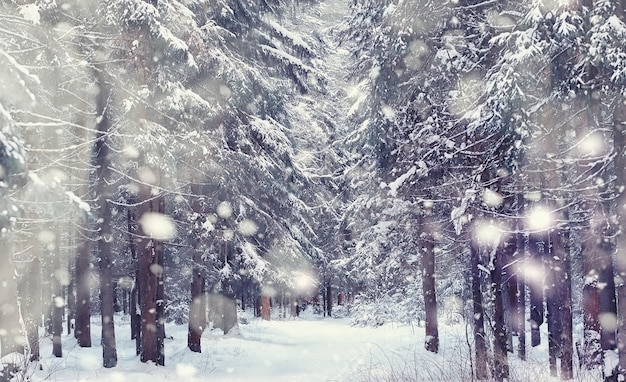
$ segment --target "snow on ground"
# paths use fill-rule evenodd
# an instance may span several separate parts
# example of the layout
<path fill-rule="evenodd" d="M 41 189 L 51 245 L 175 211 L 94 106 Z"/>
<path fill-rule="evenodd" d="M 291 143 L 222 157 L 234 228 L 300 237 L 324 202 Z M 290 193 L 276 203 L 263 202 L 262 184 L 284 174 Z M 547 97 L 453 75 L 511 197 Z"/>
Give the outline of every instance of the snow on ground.
<path fill-rule="evenodd" d="M 324 318 L 306 311 L 297 319 L 266 321 L 255 318 L 248 312 L 243 314 L 248 323 L 239 325 L 239 333 L 224 336 L 220 330 L 205 331 L 202 340 L 202 354 L 193 353 L 186 348 L 187 326 L 167 325 L 166 330 L 166 358 L 164 367 L 141 363 L 135 352 L 135 341 L 130 339 L 130 326 L 127 317 L 116 316 L 118 367 L 105 370 L 102 365 L 98 318 L 94 317 L 92 329 L 93 348 L 79 348 L 72 336 L 63 336 L 63 358 L 52 357 L 51 340 L 47 337 L 42 339 L 42 358 L 39 364 L 32 364 L 29 373 L 34 381 L 69 381 L 154 382 L 174 380 L 183 381 L 223 381 L 227 382 L 246 381 L 298 382 L 313 381 L 361 382 L 368 381 L 437 381 L 470 380 L 470 360 L 464 325 L 440 326 L 440 354 L 433 354 L 424 350 L 424 328 L 419 326 L 387 324 L 379 327 L 352 327 L 349 319 Z M 523 363 L 511 354 L 512 381 L 558 381 L 549 377 L 546 346 L 529 350 L 529 361 Z M 597 381 L 597 373 L 578 376 L 579 381 Z"/>
<path fill-rule="evenodd" d="M 205 332 L 202 339 L 203 354 L 193 353 L 186 348 L 187 326 L 170 325 L 166 326 L 166 366 L 162 367 L 141 363 L 135 352 L 135 341 L 130 339 L 130 326 L 127 317 L 116 317 L 116 331 L 119 366 L 110 370 L 102 368 L 99 326 L 98 319 L 94 318 L 92 329 L 93 348 L 79 348 L 73 336 L 63 336 L 63 358 L 52 357 L 51 341 L 48 337 L 42 340 L 42 360 L 33 372 L 33 381 L 88 381 L 135 382 L 146 381 L 155 382 L 163 380 L 210 381 L 346 381 L 380 363 L 384 363 L 391 354 L 399 354 L 423 342 L 423 329 L 390 325 L 377 328 L 363 328 L 351 327 L 348 319 L 324 319 L 316 315 L 306 314 L 299 318 L 276 321 L 263 321 L 246 314 L 249 324 L 240 324 L 239 334 L 225 336 L 218 330 Z"/>

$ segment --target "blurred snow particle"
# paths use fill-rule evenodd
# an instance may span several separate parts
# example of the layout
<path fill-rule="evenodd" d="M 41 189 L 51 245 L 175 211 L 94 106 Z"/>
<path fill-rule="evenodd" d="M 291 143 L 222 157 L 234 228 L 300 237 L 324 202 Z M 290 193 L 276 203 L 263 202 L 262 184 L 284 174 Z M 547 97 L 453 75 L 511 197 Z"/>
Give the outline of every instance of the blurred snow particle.
<path fill-rule="evenodd" d="M 218 216 L 223 219 L 227 219 L 231 217 L 233 212 L 232 207 L 230 203 L 226 201 L 222 201 L 217 207 L 216 211 Z"/>
<path fill-rule="evenodd" d="M 310 275 L 303 272 L 292 272 L 295 279 L 295 284 L 296 290 L 302 293 L 309 292 L 313 290 L 318 283 L 316 279 Z"/>
<path fill-rule="evenodd" d="M 56 296 L 54 299 L 54 304 L 56 308 L 62 308 L 65 306 L 65 302 L 64 298 L 60 296 Z"/>
<path fill-rule="evenodd" d="M 139 158 L 140 154 L 139 150 L 134 146 L 130 145 L 126 145 L 123 150 L 123 154 L 128 158 L 131 159 L 135 159 Z"/>
<path fill-rule="evenodd" d="M 119 278 L 118 284 L 123 290 L 130 291 L 134 286 L 134 280 L 132 277 L 128 276 L 123 276 Z"/>
<path fill-rule="evenodd" d="M 258 225 L 253 221 L 249 219 L 244 219 L 244 220 L 238 223 L 237 231 L 244 236 L 251 236 L 255 235 L 258 231 Z"/>
<path fill-rule="evenodd" d="M 404 58 L 405 65 L 412 70 L 417 70 L 421 67 L 423 60 L 421 59 L 429 53 L 429 49 L 427 45 L 422 41 L 418 39 L 413 41 L 409 44 L 408 51 Z"/>
<path fill-rule="evenodd" d="M 605 330 L 610 331 L 608 332 L 615 331 L 617 328 L 617 317 L 614 313 L 606 312 L 607 313 L 602 313 L 599 318 L 602 329 Z"/>
<path fill-rule="evenodd" d="M 381 111 L 383 115 L 387 120 L 391 121 L 395 120 L 396 116 L 396 113 L 393 108 L 387 105 L 383 105 L 382 104 Z"/>
<path fill-rule="evenodd" d="M 499 11 L 494 10 L 487 13 L 487 22 L 493 27 L 499 29 L 512 29 L 517 23 L 510 18 L 501 15 Z"/>
<path fill-rule="evenodd" d="M 369 76 L 371 80 L 375 80 L 379 77 L 381 69 L 379 66 L 374 66 L 371 70 Z"/>
<path fill-rule="evenodd" d="M 146 235 L 157 240 L 164 241 L 169 240 L 175 237 L 177 233 L 175 224 L 171 217 L 160 213 L 152 212 L 147 212 L 142 215 L 139 221 L 143 231 Z"/>
<path fill-rule="evenodd" d="M 540 285 L 543 281 L 544 273 L 544 269 L 541 263 L 530 261 L 526 261 L 521 263 L 519 271 L 526 277 L 528 283 L 535 285 Z"/>
<path fill-rule="evenodd" d="M 261 295 L 263 296 L 267 296 L 274 297 L 277 293 L 276 289 L 272 286 L 267 284 L 263 286 L 261 290 Z"/>
<path fill-rule="evenodd" d="M 488 207 L 497 208 L 502 206 L 504 199 L 504 197 L 498 193 L 489 189 L 485 189 L 483 193 L 483 201 Z"/>
<path fill-rule="evenodd" d="M 542 196 L 541 191 L 531 191 L 524 194 L 524 198 L 529 201 L 533 202 L 537 202 L 541 200 L 542 198 Z"/>
<path fill-rule="evenodd" d="M 465 117 L 474 114 L 478 115 L 480 112 L 480 108 L 476 107 L 479 99 L 482 93 L 484 84 L 481 77 L 475 74 L 471 73 L 461 77 L 458 81 L 456 89 L 449 92 L 449 99 L 451 112 L 460 117 Z"/>
<path fill-rule="evenodd" d="M 578 147 L 578 151 L 584 156 L 596 157 L 603 154 L 606 150 L 603 137 L 600 132 L 595 132 L 585 136 L 580 143 Z"/>
<path fill-rule="evenodd" d="M 138 169 L 138 176 L 140 180 L 144 183 L 150 184 L 151 185 L 155 185 L 157 182 L 157 177 L 153 170 L 147 167 L 142 167 Z"/>
<path fill-rule="evenodd" d="M 534 231 L 544 231 L 548 230 L 553 226 L 554 222 L 554 218 L 551 210 L 544 206 L 536 206 L 531 209 L 526 218 L 526 225 L 529 230 Z"/>
<path fill-rule="evenodd" d="M 22 17 L 26 20 L 31 22 L 36 25 L 40 23 L 40 19 L 39 8 L 34 4 L 27 4 L 23 6 L 22 6 L 19 12 Z"/>
<path fill-rule="evenodd" d="M 157 276 L 157 277 L 161 277 L 163 275 L 164 271 L 163 267 L 161 265 L 157 264 L 151 264 L 150 267 L 150 272 Z"/>
<path fill-rule="evenodd" d="M 52 251 L 55 249 L 55 242 L 56 236 L 53 231 L 46 230 L 44 230 L 39 233 L 37 237 L 39 241 L 39 242 L 45 246 L 47 250 Z"/>
<path fill-rule="evenodd" d="M 478 223 L 475 228 L 475 235 L 478 242 L 488 244 L 492 244 L 496 245 L 499 244 L 504 230 L 492 221 L 484 221 Z"/>
<path fill-rule="evenodd" d="M 219 93 L 225 98 L 230 98 L 232 94 L 232 93 L 231 89 L 224 85 L 220 85 L 219 88 Z"/>
<path fill-rule="evenodd" d="M 233 239 L 235 235 L 234 236 L 234 231 L 229 229 L 225 229 L 223 232 L 223 239 L 228 241 Z"/>
<path fill-rule="evenodd" d="M 192 378 L 197 373 L 197 369 L 191 364 L 180 363 L 176 365 L 176 373 L 178 377 L 185 378 Z"/>
<path fill-rule="evenodd" d="M 66 286 L 70 284 L 70 274 L 67 268 L 58 268 L 54 273 L 54 275 L 57 280 L 61 285 Z"/>

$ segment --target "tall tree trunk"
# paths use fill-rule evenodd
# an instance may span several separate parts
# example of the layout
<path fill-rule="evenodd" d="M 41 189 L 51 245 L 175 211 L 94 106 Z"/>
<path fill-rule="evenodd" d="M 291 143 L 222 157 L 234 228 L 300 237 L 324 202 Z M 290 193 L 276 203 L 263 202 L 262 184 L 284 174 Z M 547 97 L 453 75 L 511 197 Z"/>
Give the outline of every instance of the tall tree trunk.
<path fill-rule="evenodd" d="M 151 361 L 158 365 L 164 365 L 164 361 L 162 348 L 163 344 L 163 322 L 161 322 L 163 305 L 163 276 L 164 272 L 162 251 L 163 247 L 159 240 L 151 237 L 149 232 L 146 232 L 144 226 L 140 223 L 142 236 L 138 254 L 138 281 L 140 294 L 141 318 L 141 350 L 140 358 L 142 362 Z M 149 218 L 151 213 L 163 214 L 163 195 L 152 196 L 150 187 L 142 184 L 139 198 L 143 201 L 140 211 L 141 219 Z"/>
<path fill-rule="evenodd" d="M 204 219 L 202 213 L 202 208 L 200 200 L 202 191 L 200 185 L 194 183 L 191 187 L 191 192 L 194 196 L 191 205 L 194 215 L 193 228 L 194 242 L 192 251 L 192 259 L 193 263 L 192 268 L 191 293 L 191 298 L 189 310 L 188 346 L 191 351 L 201 353 L 201 336 L 206 326 L 205 285 L 205 280 L 203 275 L 202 258 L 202 254 L 200 248 Z"/>
<path fill-rule="evenodd" d="M 615 152 L 616 186 L 618 193 L 616 203 L 618 207 L 619 227 L 619 233 L 615 256 L 615 272 L 619 281 L 616 285 L 616 290 L 618 306 L 618 326 L 617 335 L 619 358 L 619 366 L 621 374 L 626 374 L 626 208 L 626 169 L 626 133 L 626 105 L 622 104 L 618 105 L 614 116 L 613 127 L 613 145 Z M 624 22 L 624 2 L 620 1 L 616 9 Z"/>
<path fill-rule="evenodd" d="M 65 302 L 62 295 L 61 273 L 60 244 L 60 231 L 55 234 L 53 257 L 53 276 L 51 280 L 52 286 L 52 331 L 53 353 L 54 357 L 62 357 L 62 344 L 63 322 L 63 317 Z"/>
<path fill-rule="evenodd" d="M 204 289 L 205 284 L 200 265 L 201 261 L 201 254 L 199 250 L 194 249 L 193 258 L 193 264 L 191 288 L 191 299 L 189 311 L 188 344 L 189 349 L 194 352 L 201 353 L 201 336 L 206 324 L 206 320 L 205 316 L 206 310 L 205 304 Z"/>
<path fill-rule="evenodd" d="M 526 281 L 527 277 L 523 266 L 516 267 L 518 285 L 517 286 L 517 308 L 512 312 L 517 316 L 518 330 L 518 357 L 522 360 L 526 360 L 526 290 L 527 292 Z M 517 242 L 516 247 L 519 264 L 524 264 L 528 261 L 527 244 L 527 235 L 523 229 L 523 223 L 518 220 L 516 239 Z M 516 202 L 518 207 L 518 216 L 524 216 L 524 198 L 522 194 L 518 194 Z"/>
<path fill-rule="evenodd" d="M 40 285 L 40 269 L 38 252 L 27 263 L 26 268 L 22 270 L 19 279 L 19 289 L 18 293 L 20 297 L 20 301 L 23 320 L 30 353 L 29 361 L 38 361 L 40 357 L 39 335 L 38 330 L 41 313 L 41 306 Z"/>
<path fill-rule="evenodd" d="M 421 240 L 422 264 L 422 279 L 426 319 L 425 326 L 425 349 L 436 354 L 439 349 L 439 339 L 437 313 L 436 286 L 435 283 L 435 265 L 434 242 L 432 234 L 428 233 L 428 228 L 421 233 L 420 242 Z"/>
<path fill-rule="evenodd" d="M 104 368 L 111 368 L 117 366 L 117 357 L 114 322 L 114 306 L 115 302 L 111 250 L 111 243 L 113 239 L 111 228 L 111 211 L 108 199 L 111 195 L 108 184 L 110 181 L 108 137 L 111 124 L 109 113 L 111 89 L 99 67 L 96 71 L 96 78 L 99 92 L 96 98 L 96 106 L 98 119 L 96 125 L 98 131 L 94 148 L 94 166 L 96 170 L 96 180 L 95 190 L 98 207 L 98 259 L 100 282 L 103 364 Z"/>
<path fill-rule="evenodd" d="M 135 340 L 136 355 L 140 355 L 141 349 L 141 317 L 139 313 L 140 300 L 139 283 L 139 278 L 137 262 L 137 240 L 136 238 L 139 234 L 134 207 L 129 206 L 127 209 L 127 219 L 128 241 L 129 248 L 133 262 L 135 263 L 135 273 L 134 282 L 130 294 L 130 306 L 131 328 L 131 339 Z M 136 199 L 132 198 L 135 203 Z"/>
<path fill-rule="evenodd" d="M 556 273 L 557 262 L 555 261 L 550 234 L 546 232 L 546 250 L 545 259 L 547 265 L 545 275 L 545 290 L 548 332 L 548 347 L 550 371 L 552 377 L 558 376 L 557 361 L 560 345 L 561 330 L 560 326 L 559 307 L 559 302 L 557 299 L 559 295 L 558 277 Z"/>
<path fill-rule="evenodd" d="M 473 314 L 473 330 L 475 349 L 475 375 L 477 380 L 486 380 L 489 376 L 488 369 L 487 346 L 484 325 L 484 308 L 482 299 L 480 267 L 480 251 L 475 243 L 470 243 L 471 261 L 471 271 Z"/>
<path fill-rule="evenodd" d="M 264 320 L 270 320 L 271 313 L 270 300 L 270 296 L 262 293 L 261 298 L 261 318 Z"/>
<path fill-rule="evenodd" d="M 90 306 L 91 306 L 90 293 L 90 269 L 91 263 L 88 233 L 86 228 L 87 222 L 86 214 L 84 212 L 82 221 L 80 223 L 79 233 L 81 238 L 79 244 L 75 261 L 75 274 L 76 302 L 75 325 L 74 334 L 80 347 L 91 347 Z M 84 191 L 83 195 L 87 194 Z"/>
<path fill-rule="evenodd" d="M 562 380 L 571 380 L 573 377 L 573 344 L 572 309 L 571 280 L 571 273 L 569 236 L 570 228 L 568 225 L 558 230 L 554 235 L 555 257 L 557 259 L 556 274 L 558 286 L 558 306 L 560 325 L 561 330 L 560 337 L 560 346 L 561 355 L 560 368 Z M 570 221 L 567 215 L 565 221 Z"/>
<path fill-rule="evenodd" d="M 501 244 L 493 250 L 493 268 L 491 271 L 491 284 L 493 296 L 494 308 L 494 376 L 497 381 L 502 381 L 508 378 L 509 374 L 509 369 L 507 357 L 507 342 L 505 321 L 504 314 L 505 316 L 502 292 L 503 253 L 505 244 Z"/>
<path fill-rule="evenodd" d="M 326 309 L 327 315 L 328 317 L 332 317 L 333 298 L 332 297 L 332 287 L 330 283 L 331 282 L 328 282 L 325 293 Z"/>
<path fill-rule="evenodd" d="M 157 277 L 156 304 L 156 317 L 157 331 L 156 336 L 157 344 L 157 358 L 156 363 L 161 366 L 165 366 L 165 351 L 164 347 L 165 333 L 165 299 L 164 288 L 165 284 L 164 263 L 164 246 L 162 241 L 157 241 L 155 248 L 156 250 L 156 259 L 157 263 L 160 267 L 160 272 L 155 273 Z M 158 205 L 158 213 L 165 214 L 165 200 L 162 195 L 157 199 Z"/>
<path fill-rule="evenodd" d="M 540 258 L 542 251 L 538 248 L 541 244 L 535 235 L 529 235 L 529 249 L 531 253 L 530 261 L 532 265 L 534 275 L 532 277 L 531 283 L 527 285 L 530 293 L 530 315 L 531 337 L 531 346 L 534 347 L 539 346 L 541 342 L 540 331 L 539 327 L 544 322 L 544 308 L 543 303 L 544 297 L 543 293 L 544 285 L 543 273 L 544 275 L 543 263 Z"/>
<path fill-rule="evenodd" d="M 66 291 L 67 295 L 66 301 L 67 303 L 67 316 L 66 325 L 67 335 L 71 335 L 73 330 L 72 324 L 75 320 L 76 299 L 75 298 L 75 279 L 72 277 Z M 74 272 L 69 271 L 71 275 Z"/>

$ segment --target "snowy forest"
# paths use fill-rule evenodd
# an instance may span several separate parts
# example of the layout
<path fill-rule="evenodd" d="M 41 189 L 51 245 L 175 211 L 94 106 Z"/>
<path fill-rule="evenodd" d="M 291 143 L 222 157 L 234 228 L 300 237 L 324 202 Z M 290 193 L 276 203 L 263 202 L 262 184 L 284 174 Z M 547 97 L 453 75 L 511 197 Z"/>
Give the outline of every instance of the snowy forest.
<path fill-rule="evenodd" d="M 0 381 L 88 380 L 130 381 L 191 380 L 320 381 L 549 380 L 626 381 L 626 120 L 626 1 L 610 0 L 2 0 L 0 8 Z"/>

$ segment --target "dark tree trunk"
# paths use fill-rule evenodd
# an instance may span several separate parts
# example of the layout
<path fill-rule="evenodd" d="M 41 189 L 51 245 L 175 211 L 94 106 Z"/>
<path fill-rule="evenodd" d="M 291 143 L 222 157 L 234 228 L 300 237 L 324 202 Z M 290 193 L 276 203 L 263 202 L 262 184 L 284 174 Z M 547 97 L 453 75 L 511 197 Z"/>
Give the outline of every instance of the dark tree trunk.
<path fill-rule="evenodd" d="M 546 252 L 545 257 L 547 264 L 545 275 L 545 293 L 547 314 L 548 336 L 548 347 L 550 371 L 552 377 L 558 376 L 557 364 L 557 360 L 560 349 L 560 341 L 561 333 L 559 312 L 558 289 L 558 277 L 555 270 L 557 263 L 554 258 L 553 248 L 550 237 L 546 233 Z"/>
<path fill-rule="evenodd" d="M 560 363 L 561 379 L 565 380 L 569 380 L 573 379 L 573 338 L 572 315 L 571 276 L 570 251 L 569 238 L 570 227 L 566 226 L 558 230 L 554 236 L 554 243 L 557 262 L 556 273 L 558 288 L 558 295 L 557 299 L 558 305 L 560 324 L 560 349 L 561 359 Z"/>
<path fill-rule="evenodd" d="M 75 308 L 76 304 L 75 293 L 75 280 L 73 277 L 67 287 L 67 299 L 66 297 L 67 305 L 67 318 L 66 325 L 67 335 L 71 335 L 72 331 L 72 323 L 75 319 Z"/>
<path fill-rule="evenodd" d="M 330 283 L 326 286 L 325 297 L 325 303 L 327 315 L 328 317 L 332 317 L 333 298 L 332 297 L 332 287 Z"/>
<path fill-rule="evenodd" d="M 506 293 L 508 305 L 506 310 L 510 313 L 509 318 L 509 325 L 508 325 L 511 336 L 518 336 L 522 329 L 520 328 L 521 324 L 518 313 L 519 309 L 518 294 L 519 296 L 519 284 L 517 271 L 514 270 L 512 266 L 509 266 L 510 269 L 506 272 L 507 279 L 506 280 Z M 512 351 L 512 344 L 509 342 L 509 351 Z"/>
<path fill-rule="evenodd" d="M 543 252 L 539 247 L 543 245 L 537 238 L 536 235 L 530 235 L 529 240 L 529 247 L 531 254 L 530 260 L 534 275 L 532 277 L 531 283 L 527 284 L 530 294 L 530 315 L 531 337 L 531 346 L 534 347 L 539 346 L 541 342 L 540 331 L 539 327 L 544 321 L 544 307 L 543 303 L 544 297 L 544 286 L 543 273 L 544 275 L 543 263 L 540 257 Z"/>
<path fill-rule="evenodd" d="M 486 380 L 489 376 L 488 369 L 487 346 L 484 325 L 484 308 L 482 299 L 480 266 L 480 252 L 475 243 L 470 244 L 471 260 L 471 270 L 473 313 L 473 330 L 475 349 L 475 375 L 477 380 Z"/>
<path fill-rule="evenodd" d="M 76 291 L 76 306 L 74 334 L 80 347 L 91 347 L 90 307 L 91 303 L 90 298 L 90 271 L 91 261 L 89 249 L 89 242 L 87 230 L 85 229 L 87 222 L 86 214 L 84 215 L 79 230 L 81 238 L 79 244 L 75 261 L 75 267 L 76 281 L 75 285 Z"/>
<path fill-rule="evenodd" d="M 53 294 L 52 289 L 52 280 L 54 277 L 53 263 L 54 255 L 43 245 L 43 255 L 40 262 L 42 274 L 41 285 L 41 293 L 42 317 L 42 323 L 46 334 L 52 335 L 52 312 L 53 306 L 51 298 Z"/>
<path fill-rule="evenodd" d="M 615 260 L 615 269 L 617 277 L 620 281 L 616 286 L 616 290 L 618 306 L 618 325 L 617 335 L 619 358 L 619 366 L 621 374 L 626 374 L 626 211 L 622 208 L 618 208 L 618 214 L 620 227 L 617 245 L 617 250 L 614 256 Z M 626 205 L 626 126 L 626 105 L 622 104 L 618 106 L 614 117 L 613 126 L 613 131 L 614 149 L 616 150 L 615 161 L 615 166 L 617 179 L 616 187 L 618 191 L 618 196 L 616 202 L 617 206 L 622 206 Z M 616 7 L 616 12 L 624 22 L 624 1 L 619 1 Z"/>
<path fill-rule="evenodd" d="M 433 236 L 425 232 L 421 233 L 422 263 L 422 281 L 424 298 L 425 314 L 425 347 L 427 351 L 437 353 L 439 349 L 439 339 L 437 313 L 436 287 L 435 282 L 435 262 L 434 245 Z"/>
<path fill-rule="evenodd" d="M 201 253 L 198 249 L 194 250 L 193 259 L 194 264 L 192 272 L 191 293 L 191 298 L 189 314 L 188 342 L 188 346 L 191 351 L 201 353 L 201 336 L 206 324 L 206 317 L 205 319 L 206 310 L 204 294 L 204 288 L 205 284 L 200 265 L 201 259 Z"/>
<path fill-rule="evenodd" d="M 521 360 L 526 360 L 526 293 L 527 289 L 526 284 L 526 275 L 523 266 L 516 267 L 517 275 L 517 309 L 512 310 L 512 314 L 517 315 L 518 331 L 518 355 Z M 521 221 L 518 225 L 516 237 L 517 245 L 517 257 L 521 265 L 524 264 L 528 261 L 527 246 L 527 236 L 523 229 Z M 518 216 L 523 216 L 524 210 L 524 198 L 522 194 L 517 195 Z"/>
<path fill-rule="evenodd" d="M 158 241 L 156 244 L 156 255 L 157 263 L 161 267 L 161 271 L 157 275 L 156 305 L 157 311 L 156 310 L 157 338 L 157 358 L 156 363 L 161 366 L 165 366 L 165 351 L 164 347 L 165 333 L 165 308 L 164 281 L 165 277 L 164 272 L 164 250 L 162 241 Z M 159 206 L 159 213 L 165 213 L 164 197 L 158 198 Z"/>
<path fill-rule="evenodd" d="M 60 245 L 60 232 L 56 232 L 55 237 L 55 248 L 53 252 L 53 276 L 51 280 L 52 286 L 52 331 L 53 353 L 54 357 L 62 357 L 62 341 L 64 308 L 65 304 L 63 297 L 60 270 L 61 272 Z"/>
<path fill-rule="evenodd" d="M 255 300 L 254 307 L 254 313 L 255 317 L 261 317 L 262 315 L 262 296 L 260 294 L 256 295 L 255 296 L 254 302 Z"/>
<path fill-rule="evenodd" d="M 138 310 L 140 303 L 139 280 L 139 276 L 137 262 L 137 238 L 140 234 L 138 230 L 134 207 L 128 207 L 127 212 L 128 243 L 131 256 L 135 264 L 135 276 L 133 285 L 130 291 L 130 305 L 131 331 L 131 339 L 135 339 L 136 355 L 140 355 L 141 349 L 141 317 Z M 132 198 L 134 203 L 138 201 L 134 198 Z"/>
<path fill-rule="evenodd" d="M 504 248 L 500 246 L 495 251 L 493 262 L 493 268 L 491 272 L 492 289 L 494 306 L 494 376 L 497 381 L 502 381 L 508 378 L 509 374 L 509 369 L 507 355 L 507 338 L 504 314 L 504 308 L 502 292 L 502 270 L 503 272 L 502 260 Z"/>
<path fill-rule="evenodd" d="M 601 346 L 603 350 L 612 350 L 617 348 L 617 343 L 616 332 L 617 324 L 616 320 L 617 316 L 617 306 L 615 290 L 615 279 L 613 269 L 612 258 L 613 246 L 604 242 L 600 244 L 599 257 L 597 261 L 598 281 L 603 287 L 599 289 L 600 309 L 599 315 L 601 326 Z"/>
<path fill-rule="evenodd" d="M 517 312 L 519 324 L 518 345 L 518 357 L 522 360 L 526 360 L 526 324 L 525 315 L 526 305 L 526 278 L 523 274 L 518 277 L 518 308 Z"/>
<path fill-rule="evenodd" d="M 27 264 L 26 269 L 22 270 L 19 279 L 19 289 L 18 293 L 20 297 L 20 302 L 26 335 L 30 352 L 30 361 L 38 361 L 40 357 L 39 337 L 38 330 L 39 323 L 41 314 L 41 300 L 39 282 L 40 284 L 40 267 L 38 255 L 35 255 Z"/>
<path fill-rule="evenodd" d="M 164 269 L 162 262 L 162 244 L 147 233 L 141 228 L 142 238 L 138 253 L 138 281 L 140 294 L 141 318 L 141 345 L 140 358 L 142 362 L 151 361 L 159 365 L 165 365 L 162 353 L 163 333 L 163 323 L 160 322 L 163 298 L 162 291 L 163 285 L 162 281 Z M 147 213 L 163 213 L 162 195 L 155 197 L 151 195 L 150 187 L 141 185 L 140 198 L 143 202 L 140 211 L 141 218 Z"/>
<path fill-rule="evenodd" d="M 94 148 L 94 165 L 96 169 L 96 181 L 95 190 L 98 207 L 98 260 L 100 280 L 102 335 L 103 365 L 106 369 L 117 366 L 117 357 L 114 322 L 115 301 L 111 252 L 111 243 L 113 239 L 111 227 L 111 211 L 108 199 L 112 196 L 108 185 L 110 181 L 108 137 L 111 123 L 108 114 L 111 91 L 110 86 L 103 77 L 103 73 L 96 69 L 97 84 L 100 90 L 96 99 L 98 119 L 97 126 L 98 133 Z"/>
<path fill-rule="evenodd" d="M 201 194 L 201 187 L 194 183 L 191 187 L 191 192 L 194 196 L 191 205 L 196 220 L 192 223 L 194 227 L 193 233 L 194 237 L 194 243 L 192 251 L 192 261 L 191 300 L 189 310 L 188 346 L 191 351 L 201 353 L 201 336 L 206 326 L 205 286 L 205 280 L 203 275 L 202 258 L 202 254 L 200 250 L 200 246 L 204 220 L 202 215 Z"/>

